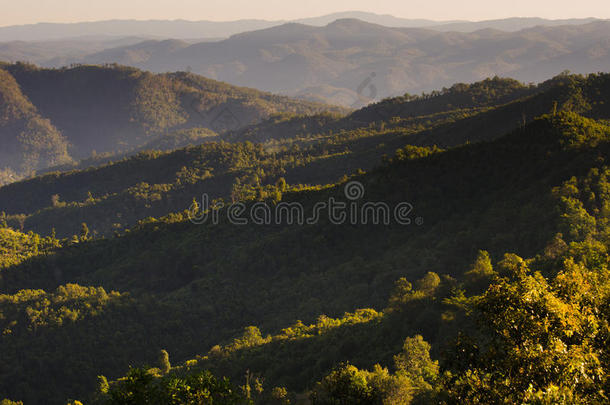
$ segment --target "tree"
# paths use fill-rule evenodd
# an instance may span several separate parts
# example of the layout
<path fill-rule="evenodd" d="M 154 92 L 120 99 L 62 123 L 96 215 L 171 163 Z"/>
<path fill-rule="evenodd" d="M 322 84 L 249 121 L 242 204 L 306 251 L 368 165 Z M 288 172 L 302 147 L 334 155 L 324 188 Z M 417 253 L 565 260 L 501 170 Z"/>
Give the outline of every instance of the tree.
<path fill-rule="evenodd" d="M 104 375 L 100 375 L 97 377 L 98 385 L 98 392 L 102 394 L 107 394 L 109 389 L 109 384 L 107 379 Z"/>
<path fill-rule="evenodd" d="M 249 326 L 244 329 L 243 335 L 239 338 L 235 339 L 231 346 L 232 350 L 239 350 L 237 349 L 252 347 L 260 345 L 266 342 L 268 339 L 263 338 L 261 332 L 258 327 L 254 326 Z"/>
<path fill-rule="evenodd" d="M 80 237 L 80 241 L 87 241 L 89 238 L 89 230 L 87 224 L 83 222 L 81 225 Z"/>
<path fill-rule="evenodd" d="M 131 405 L 142 404 L 165 405 L 171 404 L 240 405 L 253 405 L 252 401 L 246 398 L 226 379 L 218 379 L 208 371 L 199 372 L 180 376 L 169 374 L 158 378 L 144 369 L 131 369 L 127 376 L 112 384 L 108 394 L 104 396 L 102 403 L 110 405 Z"/>
<path fill-rule="evenodd" d="M 279 191 L 282 193 L 286 192 L 287 188 L 287 183 L 284 177 L 280 177 L 277 182 L 276 185 Z"/>
<path fill-rule="evenodd" d="M 27 217 L 25 214 L 19 214 L 14 216 L 15 220 L 18 222 L 19 226 L 19 230 L 22 231 L 24 230 Z"/>
<path fill-rule="evenodd" d="M 406 278 L 402 277 L 395 282 L 393 291 L 389 299 L 388 305 L 388 309 L 392 311 L 400 309 L 401 305 L 405 303 L 412 297 L 413 293 L 412 289 L 412 285 Z"/>
<path fill-rule="evenodd" d="M 274 387 L 271 392 L 270 396 L 269 403 L 273 405 L 290 405 L 291 402 L 289 398 L 287 389 L 283 387 Z"/>
<path fill-rule="evenodd" d="M 473 300 L 471 306 L 482 325 L 480 337 L 468 339 L 473 343 L 466 346 L 456 346 L 454 357 L 460 357 L 462 352 L 469 352 L 470 364 L 454 370 L 455 374 L 444 383 L 451 398 L 468 403 L 605 403 L 607 399 L 604 389 L 610 382 L 607 361 L 610 356 L 608 342 L 609 330 L 605 311 L 610 295 L 607 268 L 602 272 L 591 270 L 570 258 L 565 260 L 552 279 L 548 280 L 539 272 L 532 271 L 513 257 L 507 257 L 517 271 L 508 278 L 504 278 L 495 283 L 482 295 Z M 605 248 L 587 253 L 594 257 L 604 254 L 607 263 L 608 255 L 599 251 Z"/>
<path fill-rule="evenodd" d="M 469 271 L 464 274 L 465 278 L 465 283 L 470 291 L 475 292 L 480 292 L 486 289 L 490 283 L 497 274 L 493 269 L 490 257 L 488 252 L 483 250 L 479 250 L 476 258 Z"/>
<path fill-rule="evenodd" d="M 425 341 L 421 335 L 417 335 L 411 338 L 406 338 L 401 352 L 394 356 L 394 360 L 395 366 L 399 373 L 406 376 L 418 390 L 428 390 L 432 388 L 433 382 L 437 379 L 439 369 L 438 362 L 432 360 L 429 353 L 431 346 Z"/>
<path fill-rule="evenodd" d="M 411 383 L 405 376 L 397 375 L 391 375 L 386 368 L 376 365 L 372 372 L 361 370 L 350 364 L 345 364 L 340 366 L 317 383 L 310 396 L 313 405 L 375 405 L 379 404 L 396 405 L 408 405 L 411 400 Z"/>
<path fill-rule="evenodd" d="M 160 369 L 163 374 L 168 374 L 171 369 L 171 366 L 168 353 L 166 350 L 162 349 L 161 351 L 160 349 L 159 360 L 159 365 Z"/>
<path fill-rule="evenodd" d="M 428 295 L 432 295 L 436 289 L 440 284 L 440 278 L 437 273 L 433 272 L 428 272 L 426 275 L 416 282 L 416 286 L 417 290 L 422 292 Z"/>

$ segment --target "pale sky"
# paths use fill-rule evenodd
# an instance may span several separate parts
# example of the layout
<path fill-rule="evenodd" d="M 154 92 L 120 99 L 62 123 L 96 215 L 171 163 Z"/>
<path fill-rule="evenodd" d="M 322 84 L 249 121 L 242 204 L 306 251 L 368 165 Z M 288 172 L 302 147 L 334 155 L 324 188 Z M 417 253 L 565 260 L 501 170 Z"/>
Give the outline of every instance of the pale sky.
<path fill-rule="evenodd" d="M 482 0 L 271 0 L 71 0 L 0 0 L 0 26 L 27 24 L 41 22 L 67 22 L 90 21 L 113 19 L 174 19 L 228 21 L 249 18 L 272 20 L 312 17 L 339 11 L 354 10 L 366 11 L 406 18 L 423 18 L 435 20 L 465 19 L 472 20 L 494 19 L 510 17 L 579 18 L 587 17 L 610 18 L 610 4 L 608 0 L 512 0 L 506 1 Z"/>

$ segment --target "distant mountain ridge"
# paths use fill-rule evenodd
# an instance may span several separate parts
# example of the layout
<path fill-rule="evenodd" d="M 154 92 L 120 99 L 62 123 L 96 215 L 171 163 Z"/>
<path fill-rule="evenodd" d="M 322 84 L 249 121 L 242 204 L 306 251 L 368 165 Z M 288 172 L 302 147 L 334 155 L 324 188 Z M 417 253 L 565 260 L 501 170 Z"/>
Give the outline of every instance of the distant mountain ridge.
<path fill-rule="evenodd" d="M 578 73 L 591 73 L 605 70 L 610 62 L 610 22 L 599 21 L 581 25 L 565 25 L 554 27 L 535 27 L 513 32 L 506 32 L 488 28 L 469 33 L 445 32 L 420 28 L 392 28 L 355 19 L 341 19 L 322 27 L 293 23 L 238 34 L 219 42 L 184 43 L 148 42 L 111 49 L 95 53 L 75 62 L 92 63 L 115 62 L 157 72 L 188 70 L 214 79 L 282 94 L 357 108 L 385 97 L 433 90 L 459 82 L 472 82 L 496 75 L 509 76 L 524 82 L 536 82 L 568 70 Z"/>
<path fill-rule="evenodd" d="M 292 22 L 316 26 L 324 26 L 338 19 L 355 18 L 368 22 L 393 27 L 425 27 L 448 31 L 470 32 L 482 28 L 492 28 L 510 31 L 514 31 L 539 25 L 544 26 L 581 24 L 594 21 L 594 18 L 553 20 L 538 18 L 511 18 L 476 22 L 459 20 L 437 21 L 426 19 L 410 19 L 359 11 L 346 11 L 315 17 L 298 19 L 291 21 L 250 19 L 226 21 L 154 20 L 111 20 L 70 23 L 41 23 L 0 27 L 0 42 L 17 40 L 26 41 L 54 40 L 86 36 L 140 36 L 152 39 L 166 39 L 225 38 L 238 33 L 267 28 Z"/>
<path fill-rule="evenodd" d="M 92 53 L 96 53 L 108 49 L 138 44 L 148 39 L 144 37 L 96 37 L 87 36 L 77 38 L 58 40 L 30 41 L 18 40 L 0 43 L 0 60 L 5 62 L 14 63 L 20 61 L 33 63 L 45 66 L 62 66 L 68 64 L 75 59 L 80 58 Z"/>
<path fill-rule="evenodd" d="M 566 70 L 582 73 L 605 71 L 610 59 L 610 22 L 593 18 L 560 20 L 547 20 L 539 18 L 513 18 L 475 22 L 408 19 L 355 11 L 349 11 L 289 22 L 248 20 L 231 22 L 155 21 L 106 21 L 70 24 L 41 24 L 30 26 L 0 27 L 0 40 L 17 38 L 22 40 L 0 43 L 0 59 L 9 62 L 25 61 L 45 67 L 60 67 L 72 64 L 93 64 L 116 63 L 158 73 L 189 71 L 214 79 L 312 101 L 357 108 L 386 97 L 425 92 L 458 82 L 472 82 L 496 75 L 513 77 L 524 82 L 537 82 Z M 43 37 L 45 41 L 23 41 Z M 71 38 L 50 40 L 62 36 Z"/>
<path fill-rule="evenodd" d="M 265 28 L 278 24 L 278 22 L 259 20 L 243 20 L 227 22 L 175 20 L 150 20 L 146 21 L 132 20 L 108 20 L 102 21 L 71 23 L 45 23 L 0 27 L 0 41 L 9 41 L 18 40 L 29 41 L 52 40 L 80 37 L 84 35 L 95 36 L 142 36 L 150 38 L 175 38 L 179 39 L 194 38 L 219 38 L 226 37 L 240 32 Z"/>
<path fill-rule="evenodd" d="M 573 25 L 580 25 L 600 21 L 604 21 L 603 19 L 591 18 L 560 19 L 554 20 L 532 17 L 517 17 L 512 18 L 477 21 L 465 21 L 445 22 L 428 28 L 447 32 L 451 31 L 460 32 L 471 32 L 483 29 L 494 29 L 503 31 L 512 32 L 535 27 L 551 27 Z"/>

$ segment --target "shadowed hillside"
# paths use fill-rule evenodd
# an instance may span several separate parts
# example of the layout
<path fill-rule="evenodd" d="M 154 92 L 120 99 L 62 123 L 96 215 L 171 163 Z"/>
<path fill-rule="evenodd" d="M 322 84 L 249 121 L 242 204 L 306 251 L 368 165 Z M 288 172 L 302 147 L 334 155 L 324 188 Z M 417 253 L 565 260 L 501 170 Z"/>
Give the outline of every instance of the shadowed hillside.
<path fill-rule="evenodd" d="M 0 69 L 0 79 L 3 115 L 2 124 L 2 136 L 8 146 L 2 152 L 0 167 L 7 167 L 22 175 L 34 170 L 66 163 L 70 157 L 79 159 L 95 154 L 124 152 L 144 145 L 152 140 L 175 130 L 198 127 L 211 129 L 219 132 L 254 123 L 274 113 L 286 111 L 303 114 L 325 111 L 343 111 L 339 108 L 295 100 L 249 89 L 235 87 L 188 73 L 178 73 L 157 75 L 131 68 L 115 66 L 83 66 L 59 69 L 43 69 L 20 63 L 12 65 L 3 65 Z"/>

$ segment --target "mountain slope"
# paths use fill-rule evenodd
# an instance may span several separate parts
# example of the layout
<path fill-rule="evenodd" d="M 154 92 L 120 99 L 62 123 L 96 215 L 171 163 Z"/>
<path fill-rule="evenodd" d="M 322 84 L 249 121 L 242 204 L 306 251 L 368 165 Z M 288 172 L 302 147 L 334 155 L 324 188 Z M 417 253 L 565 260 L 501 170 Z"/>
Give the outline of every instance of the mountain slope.
<path fill-rule="evenodd" d="M 267 143 L 269 147 L 288 142 L 314 143 L 345 135 L 365 132 L 380 135 L 379 142 L 391 142 L 395 141 L 422 146 L 454 146 L 469 142 L 490 140 L 502 135 L 518 124 L 523 125 L 538 116 L 551 111 L 574 111 L 593 118 L 608 118 L 610 114 L 608 107 L 608 90 L 610 86 L 610 76 L 606 74 L 583 76 L 562 74 L 537 85 L 525 85 L 515 80 L 496 77 L 472 84 L 459 83 L 447 88 L 418 96 L 406 95 L 401 97 L 389 98 L 362 108 L 345 117 L 333 117 L 326 115 L 310 117 L 289 116 L 273 117 L 258 124 L 225 133 L 222 138 L 231 141 L 250 141 Z"/>
<path fill-rule="evenodd" d="M 341 109 L 318 104 L 294 100 L 249 89 L 235 87 L 203 78 L 189 73 L 179 73 L 156 75 L 135 69 L 116 66 L 82 66 L 59 69 L 41 69 L 30 65 L 16 64 L 2 66 L 3 98 L 2 108 L 16 110 L 15 114 L 26 114 L 34 108 L 43 117 L 51 121 L 32 120 L 30 131 L 44 131 L 35 129 L 47 125 L 45 136 L 64 140 L 60 147 L 66 148 L 66 141 L 70 144 L 69 153 L 74 158 L 88 157 L 92 152 L 103 153 L 127 151 L 143 145 L 154 138 L 177 129 L 200 127 L 221 131 L 255 122 L 279 111 L 291 111 L 297 113 L 310 113 L 328 110 L 342 111 Z M 16 143 L 19 135 L 18 128 L 7 128 L 3 131 L 7 144 Z M 34 169 L 65 163 L 65 159 L 53 157 L 34 165 Z M 4 158 L 0 165 L 23 171 L 9 156 L 15 156 L 12 149 Z M 29 104 L 15 101 L 19 91 L 27 99 Z"/>
<path fill-rule="evenodd" d="M 0 141 L 2 145 L 0 152 L 0 169 L 11 170 L 15 172 L 30 173 L 42 167 L 67 163 L 70 159 L 68 152 L 68 141 L 49 120 L 40 115 L 39 111 L 23 93 L 14 78 L 0 66 Z M 3 182 L 0 174 L 0 184 Z"/>

